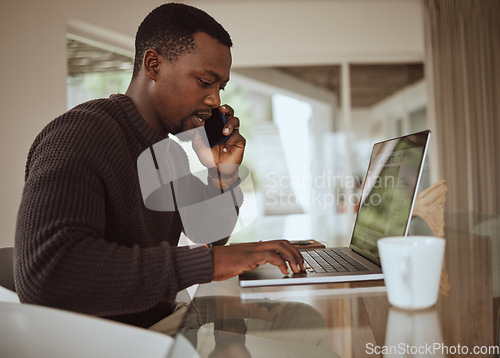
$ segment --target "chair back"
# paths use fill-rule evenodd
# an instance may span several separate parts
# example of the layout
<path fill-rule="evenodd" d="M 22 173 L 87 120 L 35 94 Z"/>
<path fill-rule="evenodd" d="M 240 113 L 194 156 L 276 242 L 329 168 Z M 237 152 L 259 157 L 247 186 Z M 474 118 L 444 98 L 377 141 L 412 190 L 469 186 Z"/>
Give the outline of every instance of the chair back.
<path fill-rule="evenodd" d="M 164 358 L 168 357 L 174 341 L 172 337 L 155 332 L 91 316 L 50 308 L 35 305 L 0 302 L 0 351 L 2 357 L 17 358 L 68 358 L 112 357 L 129 358 L 143 357 L 154 358 Z"/>
<path fill-rule="evenodd" d="M 0 301 L 15 302 L 19 302 L 18 296 L 15 292 L 14 285 L 13 264 L 14 252 L 14 247 L 2 247 L 0 250 Z"/>

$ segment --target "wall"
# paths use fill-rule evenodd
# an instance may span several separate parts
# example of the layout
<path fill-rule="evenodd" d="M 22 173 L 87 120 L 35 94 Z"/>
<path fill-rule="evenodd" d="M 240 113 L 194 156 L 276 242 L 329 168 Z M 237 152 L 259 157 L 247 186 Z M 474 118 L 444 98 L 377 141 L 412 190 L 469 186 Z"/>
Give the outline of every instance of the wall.
<path fill-rule="evenodd" d="M 151 0 L 133 1 L 111 0 L 44 0 L 29 0 L 21 1 L 3 0 L 0 13 L 0 45 L 2 49 L 2 64 L 0 72 L 0 163 L 4 169 L 0 181 L 0 248 L 14 243 L 15 222 L 23 185 L 25 160 L 31 143 L 39 131 L 51 120 L 65 110 L 66 68 L 65 37 L 68 27 L 82 35 L 105 41 L 130 53 L 133 49 L 133 38 L 138 25 L 147 13 L 161 2 Z M 421 4 L 419 0 L 409 0 L 255 1 L 185 1 L 207 11 L 222 23 L 232 35 L 234 43 L 234 66 L 267 66 L 271 65 L 337 63 L 344 61 L 360 62 L 393 61 L 419 61 L 423 59 L 423 32 Z"/>
<path fill-rule="evenodd" d="M 187 2 L 206 10 L 223 24 L 231 34 L 234 41 L 235 66 L 266 66 L 271 65 L 339 63 L 343 61 L 358 62 L 380 62 L 419 61 L 423 60 L 423 36 L 421 4 L 419 0 L 344 0 L 268 1 L 195 0 Z"/>

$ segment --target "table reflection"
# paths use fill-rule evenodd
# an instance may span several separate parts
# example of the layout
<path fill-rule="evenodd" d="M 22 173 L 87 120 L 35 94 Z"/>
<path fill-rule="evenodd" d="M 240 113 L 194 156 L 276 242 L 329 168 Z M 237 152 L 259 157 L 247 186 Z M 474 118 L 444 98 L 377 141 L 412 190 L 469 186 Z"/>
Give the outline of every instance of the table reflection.
<path fill-rule="evenodd" d="M 282 302 L 267 300 L 255 302 L 242 302 L 239 297 L 216 296 L 194 298 L 184 319 L 183 326 L 179 333 L 186 337 L 197 350 L 200 357 L 304 357 L 338 357 L 330 348 L 327 323 L 320 313 L 311 306 L 300 302 Z"/>
<path fill-rule="evenodd" d="M 414 311 L 402 310 L 391 306 L 388 317 L 384 350 L 384 357 L 389 357 L 393 358 L 400 357 L 442 357 L 443 340 L 439 321 L 436 308 Z"/>

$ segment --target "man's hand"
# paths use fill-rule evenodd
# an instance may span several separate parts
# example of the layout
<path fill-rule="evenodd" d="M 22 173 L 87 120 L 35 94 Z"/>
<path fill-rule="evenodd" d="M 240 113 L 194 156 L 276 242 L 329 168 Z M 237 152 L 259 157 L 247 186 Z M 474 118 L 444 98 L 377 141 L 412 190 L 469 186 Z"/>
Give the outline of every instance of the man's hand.
<path fill-rule="evenodd" d="M 244 137 L 238 132 L 240 122 L 238 118 L 234 116 L 234 111 L 229 105 L 224 105 L 218 108 L 225 116 L 227 121 L 223 129 L 223 134 L 227 136 L 231 135 L 227 140 L 217 145 L 212 148 L 208 148 L 204 145 L 200 135 L 196 133 L 193 140 L 192 145 L 200 160 L 203 165 L 208 168 L 216 168 L 221 176 L 229 176 L 234 173 L 242 162 L 246 141 Z"/>
<path fill-rule="evenodd" d="M 253 269 L 263 264 L 268 263 L 278 266 L 282 273 L 286 275 L 290 274 L 287 264 L 287 262 L 294 273 L 298 273 L 304 270 L 304 264 L 302 256 L 287 240 L 276 240 L 270 241 L 254 243 L 235 244 L 226 246 L 215 246 L 212 248 L 213 252 L 213 280 L 218 281 L 227 279 Z"/>

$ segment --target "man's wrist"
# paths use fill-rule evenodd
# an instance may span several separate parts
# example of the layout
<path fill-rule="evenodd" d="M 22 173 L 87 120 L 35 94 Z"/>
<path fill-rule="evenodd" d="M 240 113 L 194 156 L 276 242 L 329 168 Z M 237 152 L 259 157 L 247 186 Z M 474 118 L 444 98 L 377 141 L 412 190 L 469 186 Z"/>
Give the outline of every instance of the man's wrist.
<path fill-rule="evenodd" d="M 179 288 L 181 290 L 194 284 L 198 284 L 211 282 L 213 278 L 213 259 L 207 255 L 207 249 L 203 247 L 178 246 L 178 247 L 173 248 L 173 254 L 174 266 L 177 277 Z"/>
<path fill-rule="evenodd" d="M 213 253 L 213 249 L 212 251 L 213 245 L 211 243 L 210 244 L 206 244 L 203 246 L 207 247 L 211 256 L 212 258 L 214 254 Z"/>
<path fill-rule="evenodd" d="M 212 168 L 208 170 L 208 175 L 207 179 L 208 183 L 217 188 L 223 190 L 227 190 L 239 184 L 240 180 L 239 179 L 239 171 L 237 170 L 230 174 L 222 174 L 215 169 L 216 168 Z"/>

